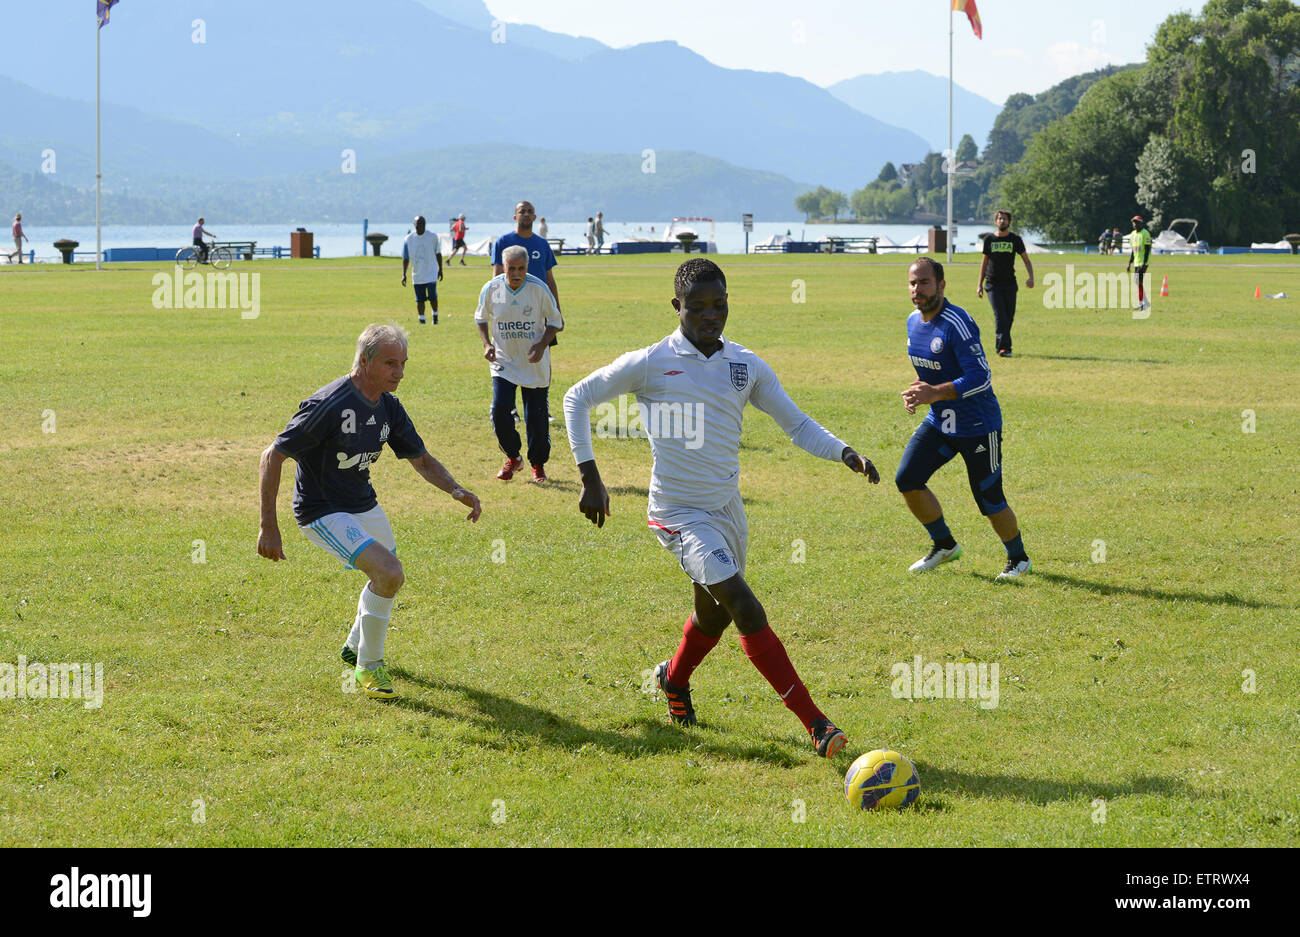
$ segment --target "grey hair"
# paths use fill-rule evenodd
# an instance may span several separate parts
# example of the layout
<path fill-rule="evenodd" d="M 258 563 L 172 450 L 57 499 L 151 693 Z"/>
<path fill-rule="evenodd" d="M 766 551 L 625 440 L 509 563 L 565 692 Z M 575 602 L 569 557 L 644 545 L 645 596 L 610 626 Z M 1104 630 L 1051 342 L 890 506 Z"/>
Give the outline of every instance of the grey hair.
<path fill-rule="evenodd" d="M 512 258 L 522 258 L 527 262 L 528 254 L 527 249 L 520 245 L 513 245 L 506 248 L 502 253 L 502 261 L 505 263 Z"/>
<path fill-rule="evenodd" d="M 408 348 L 408 331 L 401 326 L 372 324 L 363 331 L 357 340 L 353 369 L 374 360 L 382 346 L 389 343 L 396 344 L 404 350 Z"/>

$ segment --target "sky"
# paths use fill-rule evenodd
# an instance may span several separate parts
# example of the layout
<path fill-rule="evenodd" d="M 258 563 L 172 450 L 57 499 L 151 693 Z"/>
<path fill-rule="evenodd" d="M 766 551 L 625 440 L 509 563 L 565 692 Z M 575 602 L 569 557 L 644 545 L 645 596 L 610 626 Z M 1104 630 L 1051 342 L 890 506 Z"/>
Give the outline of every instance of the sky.
<path fill-rule="evenodd" d="M 591 37 L 614 47 L 671 39 L 723 67 L 785 72 L 823 86 L 862 74 L 919 69 L 947 77 L 949 0 L 675 0 L 485 0 L 492 15 L 508 23 L 527 23 L 557 32 Z M 977 41 L 963 13 L 954 14 L 954 77 L 958 84 L 999 104 L 1014 92 L 1039 93 L 1069 76 L 1109 65 L 1141 61 L 1158 25 L 1174 11 L 1200 12 L 1205 0 L 977 0 L 984 36 Z"/>

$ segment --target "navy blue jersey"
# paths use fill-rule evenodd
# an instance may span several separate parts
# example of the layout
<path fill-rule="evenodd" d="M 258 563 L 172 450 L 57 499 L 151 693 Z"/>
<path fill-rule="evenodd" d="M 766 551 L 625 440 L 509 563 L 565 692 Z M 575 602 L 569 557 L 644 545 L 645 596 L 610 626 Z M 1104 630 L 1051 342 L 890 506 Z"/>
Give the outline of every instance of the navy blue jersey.
<path fill-rule="evenodd" d="M 398 398 L 386 392 L 373 404 L 356 387 L 348 374 L 324 386 L 303 402 L 273 445 L 297 463 L 293 505 L 295 517 L 300 527 L 334 512 L 361 513 L 376 507 L 377 499 L 369 478 L 369 466 L 378 459 L 386 442 L 398 458 L 411 459 L 425 453 L 425 446 Z"/>
<path fill-rule="evenodd" d="M 519 236 L 516 232 L 512 231 L 501 236 L 494 242 L 491 253 L 491 263 L 504 265 L 503 254 L 506 248 L 517 245 L 524 247 L 528 253 L 528 273 L 535 276 L 545 284 L 548 284 L 547 271 L 557 265 L 557 261 L 547 240 L 535 234 L 526 239 Z"/>
<path fill-rule="evenodd" d="M 909 357 L 920 380 L 933 386 L 952 381 L 959 399 L 933 402 L 925 420 L 947 435 L 959 437 L 983 436 L 1002 427 L 1000 408 L 991 386 L 991 371 L 980 343 L 978 327 L 966 311 L 945 299 L 943 309 L 927 324 L 918 309 L 907 320 Z"/>

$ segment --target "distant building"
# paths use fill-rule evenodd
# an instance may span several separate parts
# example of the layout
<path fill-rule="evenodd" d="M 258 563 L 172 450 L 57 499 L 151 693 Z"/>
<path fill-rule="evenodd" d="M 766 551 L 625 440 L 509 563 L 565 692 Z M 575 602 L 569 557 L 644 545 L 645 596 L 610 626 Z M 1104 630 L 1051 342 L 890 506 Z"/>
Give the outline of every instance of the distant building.
<path fill-rule="evenodd" d="M 900 182 L 905 185 L 909 184 L 912 176 L 920 167 L 923 164 L 917 163 L 902 163 L 897 168 Z"/>

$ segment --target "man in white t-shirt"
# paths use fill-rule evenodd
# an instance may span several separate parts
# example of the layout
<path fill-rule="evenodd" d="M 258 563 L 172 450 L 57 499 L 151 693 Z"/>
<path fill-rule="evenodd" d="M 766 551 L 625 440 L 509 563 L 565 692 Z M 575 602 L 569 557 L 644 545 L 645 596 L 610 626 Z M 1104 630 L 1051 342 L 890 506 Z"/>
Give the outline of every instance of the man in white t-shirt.
<path fill-rule="evenodd" d="M 557 332 L 563 330 L 563 320 L 546 283 L 527 272 L 529 256 L 526 248 L 515 244 L 502 251 L 504 273 L 493 278 L 482 288 L 475 317 L 492 377 L 493 391 L 491 418 L 498 442 L 507 459 L 496 477 L 507 482 L 522 468 L 521 441 L 513 415 L 518 387 L 522 397 L 528 449 L 527 454 L 534 482 L 546 482 L 545 466 L 550 454 L 548 392 L 551 378 L 549 347 Z"/>
<path fill-rule="evenodd" d="M 430 304 L 433 324 L 438 324 L 438 305 L 436 289 L 436 281 L 443 279 L 442 258 L 438 236 L 426 230 L 426 219 L 418 215 L 414 220 L 415 231 L 407 234 L 403 244 L 402 286 L 406 287 L 408 266 L 411 270 L 415 293 L 418 319 L 421 325 L 426 323 L 424 309 L 426 301 Z"/>
<path fill-rule="evenodd" d="M 743 575 L 747 545 L 747 522 L 739 489 L 739 450 L 744 406 L 749 402 L 770 415 L 797 446 L 820 458 L 840 462 L 877 485 L 880 475 L 872 464 L 805 414 L 792 402 L 770 366 L 754 353 L 722 338 L 728 315 L 725 275 L 714 262 L 695 257 L 678 267 L 673 303 L 681 328 L 655 345 L 627 353 L 570 388 L 564 399 L 565 421 L 581 479 L 580 512 L 600 528 L 610 513 L 609 495 L 597 470 L 591 439 L 590 412 L 593 406 L 625 394 L 634 394 L 653 457 L 647 521 L 664 547 L 673 553 L 693 583 L 694 613 L 687 619 L 676 655 L 655 667 L 654 678 L 667 699 L 670 719 L 677 724 L 696 724 L 689 682 L 693 671 L 718 642 L 725 628 L 734 621 L 747 657 L 805 726 L 819 755 L 830 758 L 846 745 L 845 735 L 816 707 Z"/>

